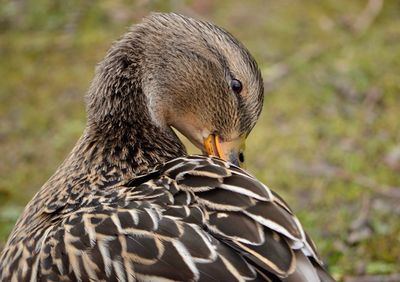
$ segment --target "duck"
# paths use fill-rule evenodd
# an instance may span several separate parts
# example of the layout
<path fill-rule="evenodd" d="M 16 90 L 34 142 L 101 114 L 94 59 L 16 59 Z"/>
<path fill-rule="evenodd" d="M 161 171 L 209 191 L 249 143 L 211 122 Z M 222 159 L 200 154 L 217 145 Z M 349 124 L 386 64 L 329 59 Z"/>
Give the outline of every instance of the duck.
<path fill-rule="evenodd" d="M 16 224 L 1 254 L 0 263 L 0 281 L 298 281 L 335 281 L 326 270 L 314 244 L 289 206 L 280 196 L 243 169 L 245 161 L 245 141 L 260 115 L 264 100 L 263 80 L 257 63 L 244 45 L 224 29 L 208 22 L 173 13 L 153 13 L 131 27 L 128 32 L 116 41 L 96 69 L 94 78 L 86 96 L 87 122 L 82 135 L 69 155 L 28 204 Z M 182 134 L 203 153 L 198 155 L 189 155 L 174 129 Z"/>

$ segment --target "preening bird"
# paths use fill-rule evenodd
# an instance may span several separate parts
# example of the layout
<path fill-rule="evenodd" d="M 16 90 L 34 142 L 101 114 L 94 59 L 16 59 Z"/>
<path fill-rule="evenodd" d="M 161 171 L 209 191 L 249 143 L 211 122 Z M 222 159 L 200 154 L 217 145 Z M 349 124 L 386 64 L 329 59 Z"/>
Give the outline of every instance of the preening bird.
<path fill-rule="evenodd" d="M 245 160 L 244 142 L 259 117 L 263 102 L 263 81 L 257 64 L 246 48 L 228 32 L 210 23 L 175 14 L 152 14 L 133 27 L 111 47 L 105 58 L 97 67 L 95 76 L 87 95 L 87 124 L 82 136 L 64 162 L 27 205 L 10 236 L 0 258 L 0 281 L 297 281 L 334 281 L 325 270 L 313 244 L 296 217 L 283 199 L 240 167 Z M 171 128 L 180 132 L 205 153 L 205 156 L 188 156 L 184 146 Z"/>

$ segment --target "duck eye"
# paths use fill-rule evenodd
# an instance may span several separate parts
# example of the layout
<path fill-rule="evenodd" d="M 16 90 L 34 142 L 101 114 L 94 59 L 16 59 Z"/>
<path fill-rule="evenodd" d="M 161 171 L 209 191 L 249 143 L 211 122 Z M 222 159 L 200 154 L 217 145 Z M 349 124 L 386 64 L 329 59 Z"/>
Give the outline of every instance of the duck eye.
<path fill-rule="evenodd" d="M 232 91 L 236 94 L 239 94 L 242 90 L 242 84 L 239 80 L 235 79 L 232 79 L 231 84 L 230 83 Z"/>

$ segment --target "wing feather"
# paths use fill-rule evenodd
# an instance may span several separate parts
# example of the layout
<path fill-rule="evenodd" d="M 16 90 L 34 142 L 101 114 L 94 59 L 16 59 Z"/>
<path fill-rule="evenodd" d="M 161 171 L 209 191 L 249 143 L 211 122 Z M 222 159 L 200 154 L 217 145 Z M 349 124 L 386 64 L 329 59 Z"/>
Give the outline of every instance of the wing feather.
<path fill-rule="evenodd" d="M 103 193 L 92 194 L 78 209 L 76 203 L 66 212 L 60 213 L 60 220 L 43 234 L 36 249 L 40 259 L 32 258 L 34 267 L 31 272 L 35 276 L 49 279 L 85 281 L 89 280 L 128 281 L 287 281 L 334 281 L 324 270 L 314 245 L 285 201 L 267 187 L 243 170 L 221 160 L 202 156 L 175 159 L 147 175 L 138 177 L 119 187 L 111 187 Z"/>

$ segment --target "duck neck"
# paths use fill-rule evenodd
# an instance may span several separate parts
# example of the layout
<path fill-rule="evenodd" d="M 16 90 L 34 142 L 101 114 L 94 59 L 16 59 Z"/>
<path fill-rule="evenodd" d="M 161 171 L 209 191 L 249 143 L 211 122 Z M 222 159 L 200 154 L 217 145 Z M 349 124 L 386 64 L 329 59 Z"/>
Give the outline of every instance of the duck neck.
<path fill-rule="evenodd" d="M 108 178 L 118 181 L 127 180 L 138 175 L 148 172 L 158 164 L 163 163 L 174 158 L 186 155 L 185 148 L 176 135 L 170 128 L 160 128 L 144 119 L 136 123 L 124 125 L 110 125 L 106 131 L 104 127 L 97 127 L 90 125 L 86 130 L 71 154 L 69 165 L 73 164 L 76 169 L 78 166 L 81 173 L 89 175 L 97 174 L 99 177 L 102 174 Z"/>
<path fill-rule="evenodd" d="M 148 102 L 142 86 L 142 50 L 138 42 L 129 38 L 123 38 L 112 47 L 105 58 L 96 69 L 96 74 L 87 96 L 87 106 L 88 120 L 87 127 L 83 136 L 78 143 L 75 149 L 74 158 L 82 160 L 86 167 L 94 168 L 98 171 L 106 171 L 113 169 L 123 176 L 131 177 L 149 170 L 155 165 L 186 154 L 185 148 L 173 131 L 169 126 L 155 123 L 148 110 Z M 99 165 L 106 168 L 98 168 Z"/>

